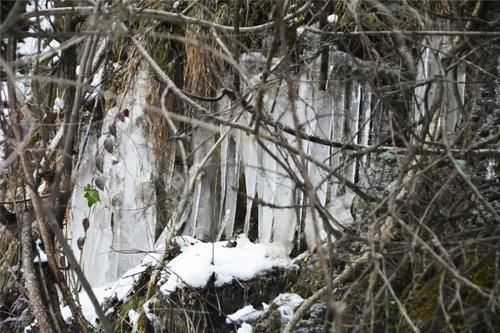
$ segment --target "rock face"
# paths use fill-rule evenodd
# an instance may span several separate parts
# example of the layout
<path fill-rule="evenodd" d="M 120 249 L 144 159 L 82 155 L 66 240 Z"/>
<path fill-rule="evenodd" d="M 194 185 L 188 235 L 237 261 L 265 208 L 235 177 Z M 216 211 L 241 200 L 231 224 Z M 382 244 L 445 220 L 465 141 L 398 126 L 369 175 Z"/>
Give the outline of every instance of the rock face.
<path fill-rule="evenodd" d="M 269 303 L 284 290 L 288 290 L 297 278 L 297 269 L 280 268 L 262 274 L 248 281 L 234 280 L 230 283 L 218 287 L 214 286 L 215 277 L 204 288 L 185 288 L 177 290 L 168 296 L 158 296 L 151 300 L 145 305 L 146 315 L 139 320 L 140 327 L 153 327 L 160 332 L 180 333 L 197 331 L 214 332 L 232 332 L 243 323 L 239 321 L 232 322 L 227 319 L 229 315 L 246 306 L 250 305 L 259 310 L 263 310 L 263 303 Z M 115 316 L 115 328 L 127 330 L 128 323 L 123 322 L 131 308 L 140 313 L 143 308 L 142 304 L 144 287 L 139 284 L 135 287 L 138 291 L 123 304 L 109 304 L 115 309 L 113 317 Z M 147 277 L 139 283 L 147 283 Z"/>

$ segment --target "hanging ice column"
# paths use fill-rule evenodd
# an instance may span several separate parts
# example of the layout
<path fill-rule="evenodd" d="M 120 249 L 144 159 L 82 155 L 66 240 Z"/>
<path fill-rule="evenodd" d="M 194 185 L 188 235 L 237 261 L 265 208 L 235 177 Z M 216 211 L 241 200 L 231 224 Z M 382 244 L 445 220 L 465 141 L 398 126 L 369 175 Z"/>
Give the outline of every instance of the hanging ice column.
<path fill-rule="evenodd" d="M 297 210 L 293 208 L 296 203 L 295 197 L 296 193 L 295 182 L 291 177 L 291 173 L 300 179 L 300 172 L 286 149 L 264 140 L 258 141 L 254 136 L 243 133 L 238 133 L 238 150 L 241 154 L 242 170 L 245 176 L 247 203 L 244 232 L 248 233 L 250 228 L 250 218 L 253 200 L 258 197 L 258 237 L 260 242 L 274 242 L 283 245 L 289 252 L 292 248 L 298 218 Z M 285 126 L 294 128 L 291 103 L 296 104 L 296 101 L 290 101 L 288 97 L 288 87 L 286 82 L 282 81 L 271 85 L 264 97 L 263 103 L 266 116 Z M 250 72 L 257 72 L 266 59 L 259 53 L 252 53 L 242 55 L 241 62 Z M 262 125 L 260 130 L 267 135 L 276 134 L 279 139 L 292 146 L 297 146 L 294 136 L 283 132 L 276 128 L 269 127 L 270 134 L 266 129 L 266 125 Z M 303 110 L 296 105 L 300 123 L 307 125 Z M 245 114 L 240 121 L 244 125 L 249 126 L 251 122 L 249 114 Z M 299 94 L 305 90 L 307 95 L 311 90 L 299 83 L 298 90 Z M 311 96 L 300 96 L 311 102 Z M 308 149 L 306 141 L 303 149 Z"/>
<path fill-rule="evenodd" d="M 320 65 L 318 60 L 304 66 L 296 78 L 296 100 L 289 102 L 286 82 L 282 80 L 271 86 L 266 95 L 264 104 L 267 115 L 284 126 L 294 128 L 291 111 L 290 103 L 294 103 L 300 126 L 305 133 L 331 141 L 366 145 L 369 139 L 371 108 L 371 95 L 367 85 L 356 81 L 347 85 L 344 80 L 330 80 L 326 91 L 320 90 L 318 86 L 319 71 Z M 245 231 L 248 231 L 252 199 L 257 196 L 261 203 L 258 208 L 258 235 L 261 242 L 281 242 L 291 250 L 298 224 L 305 231 L 307 243 L 312 248 L 315 244 L 315 234 L 312 215 L 309 208 L 289 208 L 295 206 L 308 205 L 306 200 L 295 187 L 294 175 L 302 182 L 301 173 L 289 152 L 270 142 L 263 142 L 263 147 L 258 145 L 255 138 L 246 134 L 241 134 L 239 143 L 245 176 L 248 201 Z M 313 163 L 307 161 L 307 172 L 312 185 L 317 189 L 316 194 L 320 204 L 328 209 L 337 220 L 343 223 L 351 223 L 350 208 L 354 194 L 342 183 L 330 175 L 324 169 Z M 355 183 L 358 165 L 356 160 L 346 162 L 340 149 L 302 139 L 302 149 L 309 155 L 334 169 L 344 164 L 345 178 Z M 251 69 L 259 68 L 259 58 L 262 62 L 264 57 L 254 54 L 242 56 L 242 64 Z M 287 144 L 298 147 L 296 137 L 282 132 L 280 139 L 285 139 Z M 322 233 L 323 227 L 321 219 L 317 219 L 318 227 Z"/>
<path fill-rule="evenodd" d="M 220 205 L 218 215 L 218 230 L 216 240 L 220 240 L 223 234 L 230 239 L 233 235 L 237 201 L 240 169 L 240 155 L 238 142 L 238 138 L 232 136 L 236 133 L 228 127 L 222 126 L 220 132 L 221 137 L 225 137 L 221 144 L 220 165 Z M 219 109 L 230 110 L 234 107 L 230 101 L 225 98 L 218 105 Z M 234 112 L 227 112 L 229 118 Z"/>
<path fill-rule="evenodd" d="M 130 116 L 122 122 L 115 117 L 120 110 L 116 108 L 108 110 L 102 125 L 101 134 L 99 138 L 91 134 L 84 153 L 72 197 L 69 215 L 71 224 L 69 229 L 72 233 L 72 247 L 76 256 L 81 258 L 81 264 L 86 276 L 94 287 L 114 281 L 132 267 L 136 266 L 144 256 L 144 251 L 153 251 L 155 228 L 155 195 L 153 177 L 155 172 L 152 148 L 144 128 L 148 116 L 143 113 L 149 86 L 146 72 L 140 72 L 130 90 L 131 96 L 124 101 L 123 108 L 128 107 Z M 105 178 L 104 191 L 99 191 L 100 199 L 90 210 L 87 204 L 84 188 L 99 176 Z M 103 158 L 103 174 L 96 169 L 96 160 L 99 156 Z M 105 139 L 113 141 L 113 149 L 111 153 L 104 148 Z M 89 227 L 85 233 L 82 223 L 83 218 L 89 218 Z M 116 122 L 116 139 L 111 132 L 109 126 Z M 82 254 L 80 250 L 81 241 L 85 236 Z"/>
<path fill-rule="evenodd" d="M 328 91 L 333 98 L 332 109 L 332 124 L 330 140 L 340 143 L 368 146 L 370 137 L 372 112 L 371 111 L 372 96 L 368 83 L 349 78 L 349 74 L 352 70 L 349 65 L 350 62 L 345 54 L 337 51 L 332 51 L 330 72 L 328 86 Z M 328 183 L 330 184 L 327 206 L 329 212 L 337 221 L 344 225 L 351 223 L 353 219 L 350 210 L 355 193 L 339 179 L 331 177 Z M 367 165 L 367 156 L 353 159 L 349 159 L 348 154 L 352 151 L 332 147 L 330 153 L 331 158 L 329 162 L 332 169 L 337 169 L 347 182 L 356 183 L 363 175 L 363 170 Z"/>
<path fill-rule="evenodd" d="M 497 166 L 497 158 L 495 157 L 489 157 L 487 161 L 486 172 L 486 179 L 487 181 L 496 182 L 498 181 L 497 177 L 498 177 L 496 172 Z M 496 68 L 497 76 L 495 89 L 496 97 L 496 103 L 497 107 L 500 107 L 500 56 L 498 56 L 497 59 L 497 64 Z"/>
<path fill-rule="evenodd" d="M 218 210 L 214 205 L 217 201 L 217 195 L 216 172 L 215 159 L 210 152 L 215 142 L 215 136 L 213 132 L 203 128 L 197 127 L 193 129 L 193 146 L 196 150 L 193 153 L 193 165 L 190 171 L 190 177 L 197 177 L 193 199 L 193 203 L 188 222 L 183 233 L 199 239 L 213 241 L 217 234 L 215 217 Z"/>
<path fill-rule="evenodd" d="M 424 47 L 418 63 L 417 70 L 416 82 L 418 86 L 415 90 L 414 121 L 419 122 L 429 111 L 433 110 L 433 105 L 439 101 L 440 105 L 433 117 L 429 131 L 430 139 L 437 139 L 441 137 L 451 138 L 452 134 L 460 123 L 462 115 L 462 108 L 464 100 L 466 73 L 464 64 L 460 63 L 446 73 L 442 61 L 449 53 L 453 45 L 453 40 L 448 36 L 431 36 L 424 39 Z M 437 100 L 442 93 L 441 101 Z M 420 133 L 421 124 L 418 127 Z M 438 92 L 442 87 L 442 92 Z"/>

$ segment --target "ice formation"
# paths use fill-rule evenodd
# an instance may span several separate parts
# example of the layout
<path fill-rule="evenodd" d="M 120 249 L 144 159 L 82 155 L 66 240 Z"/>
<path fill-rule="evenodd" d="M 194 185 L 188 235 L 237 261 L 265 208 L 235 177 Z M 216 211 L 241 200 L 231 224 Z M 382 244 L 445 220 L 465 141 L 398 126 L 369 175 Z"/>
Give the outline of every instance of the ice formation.
<path fill-rule="evenodd" d="M 233 234 L 240 174 L 245 176 L 247 205 L 243 231 L 248 234 L 250 227 L 250 216 L 255 197 L 264 204 L 258 204 L 258 242 L 263 243 L 275 243 L 287 253 L 291 251 L 299 226 L 306 234 L 306 240 L 310 247 L 316 246 L 316 234 L 310 209 L 294 209 L 295 205 L 307 205 L 307 200 L 295 186 L 294 177 L 302 182 L 301 168 L 305 166 L 310 181 L 317 190 L 317 199 L 341 223 L 351 222 L 350 210 L 353 194 L 340 182 L 329 177 L 327 171 L 309 161 L 301 161 L 298 156 L 293 156 L 285 149 L 267 141 L 258 141 L 254 136 L 234 130 L 224 136 L 229 129 L 221 125 L 220 134 L 223 138 L 219 148 L 220 153 L 206 158 L 217 138 L 208 129 L 196 128 L 193 133 L 193 142 L 197 148 L 193 157 L 192 177 L 202 168 L 193 195 L 193 199 L 184 233 L 202 240 L 217 240 L 224 236 L 229 239 Z M 122 107 L 129 106 L 131 116 L 123 122 L 116 120 L 119 108 L 107 110 L 99 138 L 90 132 L 72 200 L 71 225 L 73 250 L 79 255 L 78 238 L 86 237 L 81 258 L 83 267 L 93 286 L 100 286 L 115 280 L 126 271 L 136 265 L 142 257 L 141 252 L 153 250 L 155 217 L 154 156 L 141 123 L 147 89 L 147 74 L 142 71 L 132 89 L 133 97 Z M 367 85 L 354 81 L 349 84 L 330 78 L 326 90 L 319 90 L 316 83 L 319 75 L 319 59 L 310 64 L 298 74 L 296 99 L 290 102 L 286 82 L 272 84 L 268 93 L 264 95 L 264 106 L 274 121 L 291 129 L 298 125 L 305 134 L 338 142 L 365 144 L 369 143 L 371 102 L 371 95 Z M 357 161 L 347 161 L 339 149 L 301 139 L 302 150 L 331 169 L 340 167 L 350 182 L 356 182 Z M 85 185 L 94 184 L 105 187 L 100 193 L 101 201 L 89 210 L 84 194 Z M 281 132 L 282 139 L 291 146 L 299 147 L 296 136 Z M 255 63 L 264 58 L 245 54 L 242 58 Z M 85 235 L 81 222 L 85 217 L 90 220 L 90 227 Z M 250 116 L 246 113 L 240 119 L 241 124 L 250 125 Z M 321 238 L 325 235 L 322 223 L 317 223 Z M 295 124 L 291 110 L 296 109 L 298 124 Z M 116 129 L 116 136 L 109 130 L 114 121 Z M 221 109 L 231 105 L 227 101 L 220 104 Z M 96 164 L 96 156 L 101 156 L 100 162 Z M 104 169 L 103 175 L 96 168 Z M 335 69 L 333 62 L 329 71 Z"/>
<path fill-rule="evenodd" d="M 116 108 L 109 109 L 103 122 L 100 136 L 96 137 L 95 133 L 91 131 L 77 176 L 75 188 L 72 198 L 70 211 L 72 247 L 78 259 L 79 255 L 83 269 L 91 284 L 95 287 L 103 285 L 120 277 L 124 272 L 138 264 L 144 255 L 144 251 L 154 250 L 155 196 L 153 177 L 155 171 L 152 147 L 142 126 L 145 119 L 144 108 L 148 85 L 148 77 L 144 71 L 137 76 L 137 80 L 131 90 L 133 94 L 128 102 L 123 107 L 129 106 L 131 116 L 123 121 L 117 121 L 116 116 L 120 109 Z M 104 190 L 99 191 L 100 201 L 93 208 L 88 207 L 84 189 L 86 185 L 93 184 L 97 177 L 104 180 Z M 105 150 L 102 143 L 110 136 L 108 127 L 116 121 L 117 137 L 112 139 L 114 146 L 112 154 Z M 98 156 L 104 157 L 103 174 L 96 170 L 96 160 Z M 82 255 L 76 241 L 81 237 L 85 237 Z M 86 217 L 91 223 L 86 233 L 83 228 L 82 221 Z"/>
<path fill-rule="evenodd" d="M 464 103 L 466 73 L 464 64 L 458 65 L 455 69 L 445 72 L 442 61 L 447 55 L 452 46 L 452 39 L 448 36 L 432 36 L 426 38 L 421 56 L 418 60 L 416 81 L 417 85 L 415 92 L 414 115 L 413 120 L 416 122 L 422 120 L 422 115 L 433 109 L 433 105 L 437 102 L 440 96 L 446 103 L 441 104 L 445 106 L 436 110 L 433 117 L 429 131 L 432 140 L 441 136 L 445 139 L 449 138 L 455 130 L 461 119 L 463 103 Z M 418 127 L 419 131 L 423 125 L 419 125 Z M 431 84 L 426 85 L 427 81 Z"/>

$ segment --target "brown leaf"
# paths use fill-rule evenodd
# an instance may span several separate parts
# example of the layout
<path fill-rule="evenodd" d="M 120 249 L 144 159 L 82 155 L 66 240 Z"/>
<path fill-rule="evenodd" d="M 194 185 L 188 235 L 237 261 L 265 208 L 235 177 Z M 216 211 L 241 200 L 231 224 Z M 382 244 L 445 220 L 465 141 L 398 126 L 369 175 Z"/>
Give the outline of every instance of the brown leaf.
<path fill-rule="evenodd" d="M 46 181 L 51 183 L 54 179 L 55 175 L 55 171 L 50 169 L 46 169 L 48 170 L 44 170 L 40 175 Z"/>
<path fill-rule="evenodd" d="M 99 155 L 97 157 L 96 155 L 95 162 L 97 170 L 103 173 L 104 160 L 103 156 Z"/>
<path fill-rule="evenodd" d="M 85 243 L 85 237 L 79 237 L 77 240 L 77 245 L 80 250 L 82 250 Z"/>
<path fill-rule="evenodd" d="M 68 267 L 66 260 L 66 257 L 62 255 L 59 258 L 59 265 L 61 269 L 67 269 Z"/>
<path fill-rule="evenodd" d="M 104 143 L 104 148 L 110 153 L 114 152 L 113 151 L 114 145 L 112 137 L 108 135 L 105 140 Z"/>
<path fill-rule="evenodd" d="M 84 229 L 84 230 L 86 233 L 89 227 L 89 220 L 88 218 L 84 218 L 82 221 L 82 225 Z"/>
<path fill-rule="evenodd" d="M 125 116 L 123 112 L 124 111 L 120 111 L 117 115 L 117 117 L 120 121 L 124 122 L 125 120 Z"/>
<path fill-rule="evenodd" d="M 116 121 L 114 121 L 108 128 L 110 134 L 116 138 L 117 134 L 117 132 Z"/>
<path fill-rule="evenodd" d="M 96 186 L 101 190 L 104 191 L 106 181 L 106 177 L 102 176 L 97 176 L 94 181 Z"/>
<path fill-rule="evenodd" d="M 233 248 L 237 246 L 237 242 L 236 241 L 228 240 L 225 246 L 227 248 Z"/>

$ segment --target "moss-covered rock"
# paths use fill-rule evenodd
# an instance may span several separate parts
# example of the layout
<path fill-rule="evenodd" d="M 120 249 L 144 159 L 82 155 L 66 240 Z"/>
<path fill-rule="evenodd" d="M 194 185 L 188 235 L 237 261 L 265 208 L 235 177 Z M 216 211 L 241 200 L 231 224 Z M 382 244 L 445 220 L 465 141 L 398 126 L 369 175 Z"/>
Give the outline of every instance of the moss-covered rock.
<path fill-rule="evenodd" d="M 256 308 L 261 308 L 263 302 L 268 302 L 285 290 L 289 290 L 291 285 L 297 281 L 297 270 L 278 268 L 260 275 L 249 281 L 234 280 L 229 284 L 218 287 L 214 287 L 215 276 L 210 280 L 205 288 L 197 289 L 186 288 L 178 290 L 166 297 L 159 296 L 156 302 L 151 306 L 150 311 L 160 323 L 155 324 L 169 333 L 198 331 L 217 332 L 232 332 L 235 327 L 226 323 L 226 316 L 247 305 L 252 305 Z"/>

